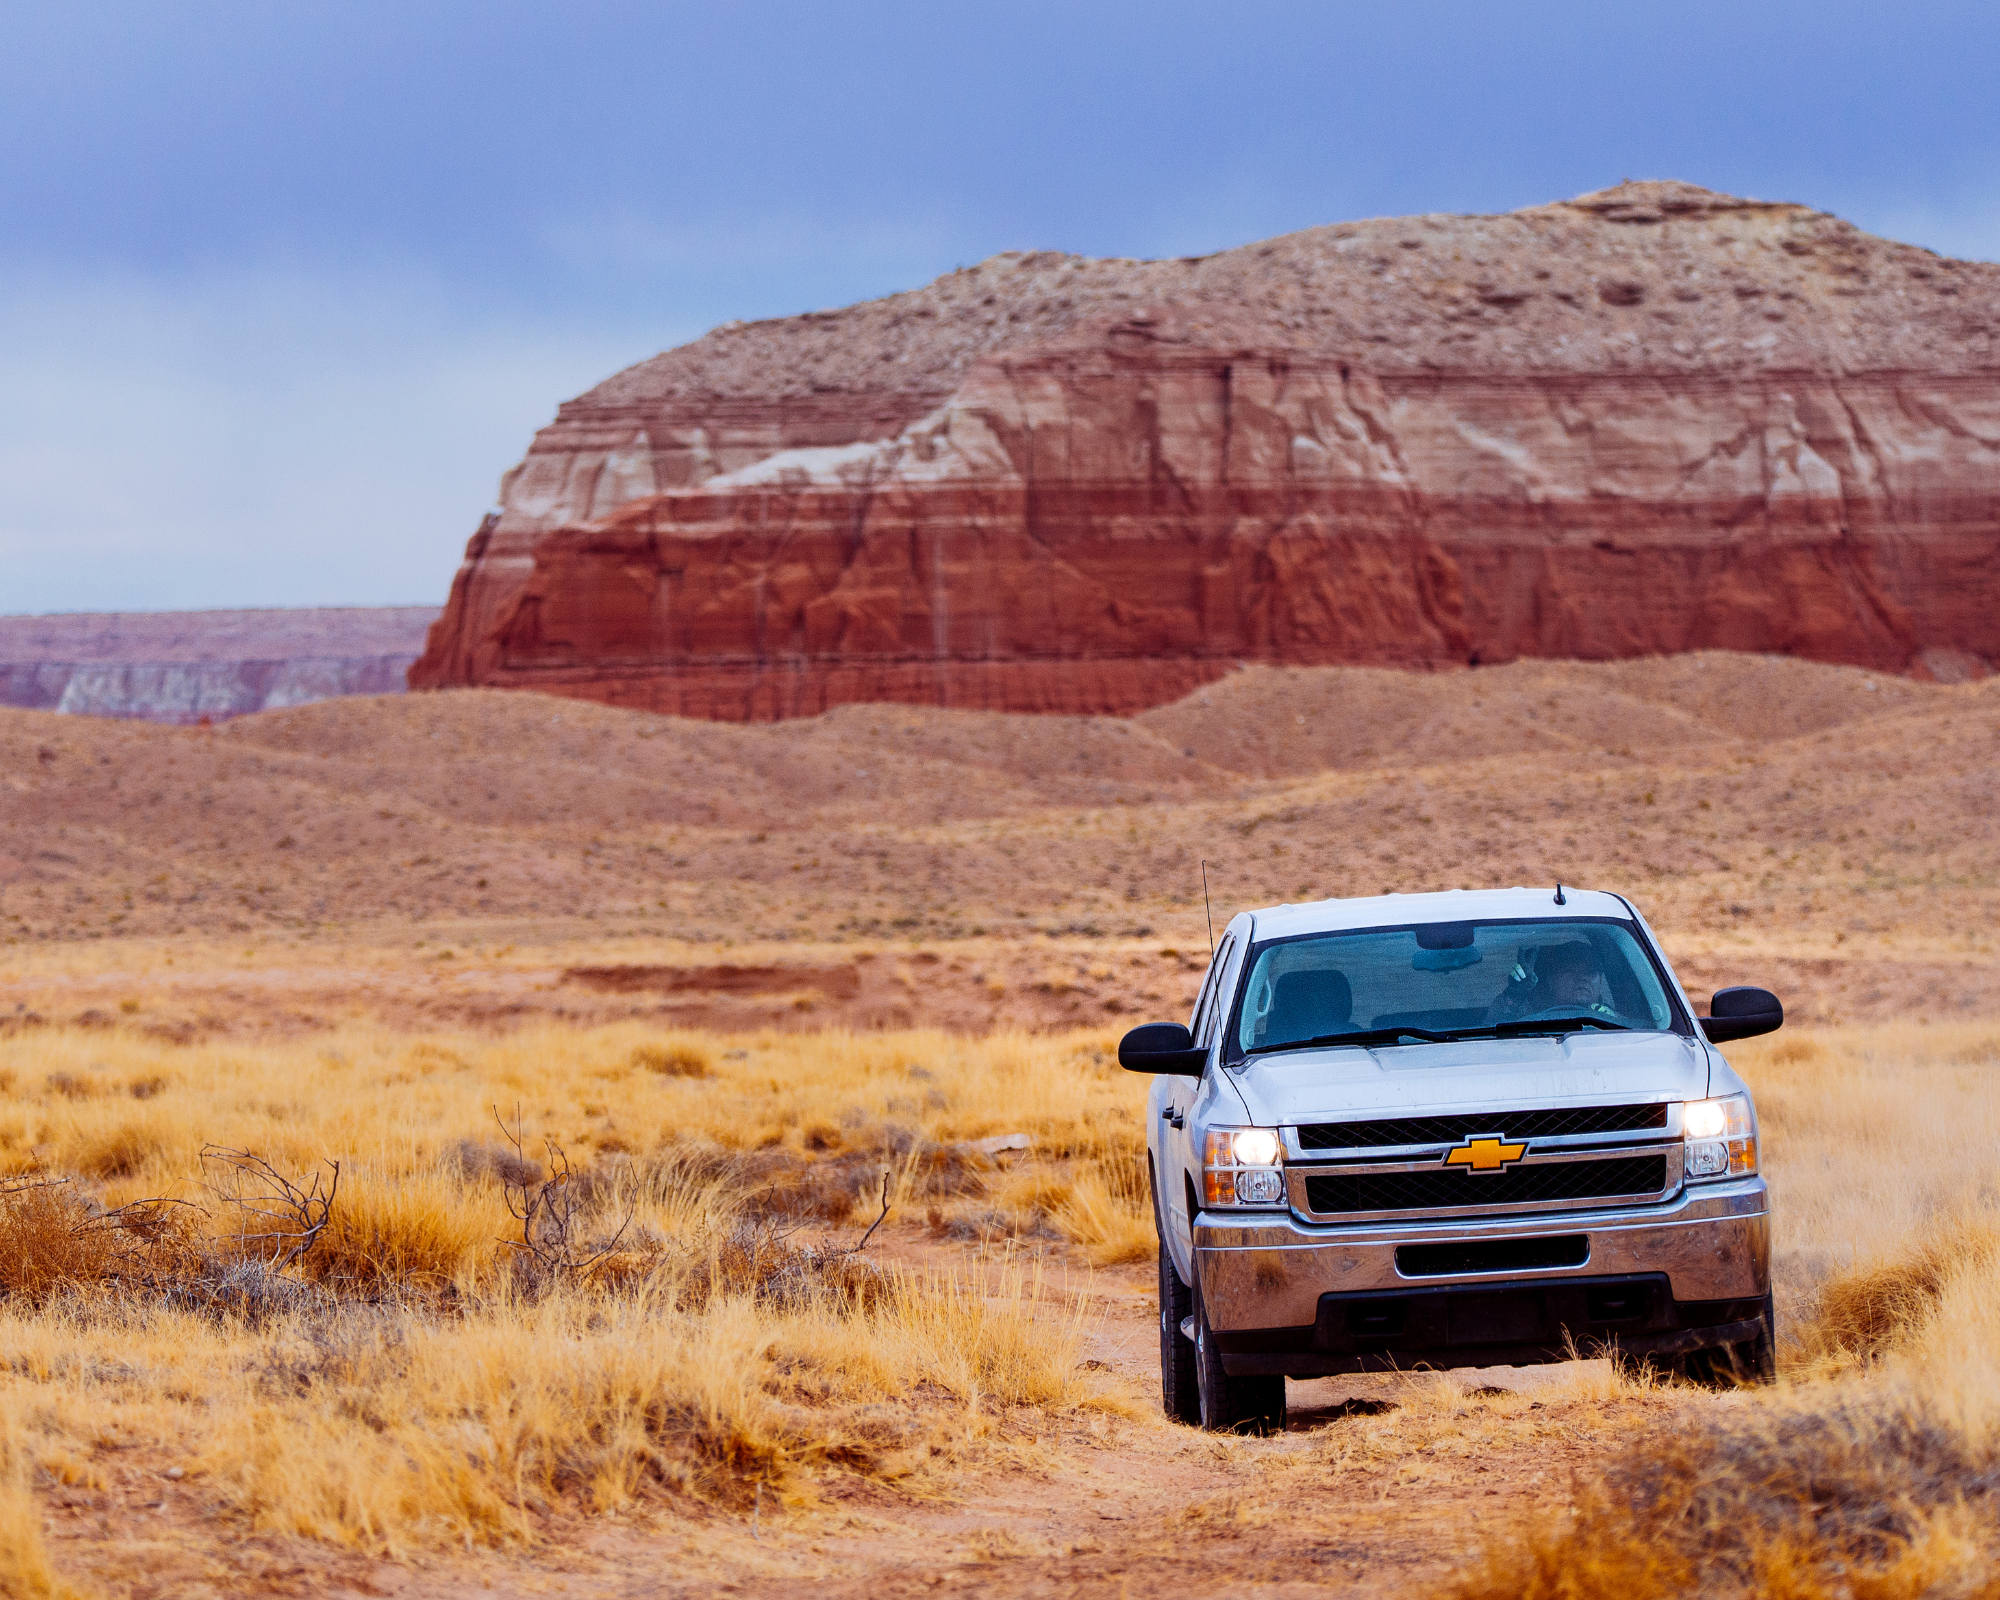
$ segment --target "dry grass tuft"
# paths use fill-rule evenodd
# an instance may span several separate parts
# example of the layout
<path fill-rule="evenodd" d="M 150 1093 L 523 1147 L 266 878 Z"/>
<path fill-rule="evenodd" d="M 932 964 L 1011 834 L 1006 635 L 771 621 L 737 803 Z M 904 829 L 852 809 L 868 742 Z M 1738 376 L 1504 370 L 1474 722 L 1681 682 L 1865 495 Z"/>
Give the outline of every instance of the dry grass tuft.
<path fill-rule="evenodd" d="M 1568 1520 L 1498 1545 L 1446 1591 L 1457 1600 L 1529 1595 L 1565 1600 L 1678 1595 L 1699 1587 L 1726 1593 L 1812 1597 L 1963 1594 L 1964 1587 L 1937 1587 L 1941 1575 L 1976 1573 L 1993 1552 L 1991 1529 L 1979 1540 L 1980 1560 L 1955 1521 L 1969 1487 L 1987 1482 L 1997 1466 L 1993 1449 L 1971 1439 L 1956 1423 L 1909 1394 L 1812 1394 L 1713 1416 L 1698 1430 L 1679 1428 L 1628 1444 L 1581 1493 Z"/>
<path fill-rule="evenodd" d="M 82 1600 L 81 1592 L 57 1575 L 50 1561 L 43 1537 L 43 1513 L 32 1491 L 32 1466 L 18 1419 L 11 1411 L 0 1415 L 0 1594 L 11 1600 Z"/>
<path fill-rule="evenodd" d="M 85 1176 L 102 1179 L 128 1178 L 138 1175 L 166 1150 L 165 1143 L 158 1125 L 148 1120 L 134 1119 L 93 1128 L 81 1137 L 70 1159 L 71 1169 Z"/>
<path fill-rule="evenodd" d="M 712 1055 L 705 1047 L 685 1041 L 635 1046 L 630 1056 L 631 1067 L 668 1077 L 705 1078 L 712 1075 L 714 1064 Z"/>
<path fill-rule="evenodd" d="M 1478 1565 L 1445 1585 L 1445 1600 L 1665 1600 L 1695 1592 L 1698 1567 L 1682 1552 L 1626 1532 L 1615 1509 L 1592 1499 L 1580 1500 L 1570 1523 L 1536 1527 L 1516 1541 L 1485 1552 Z"/>
<path fill-rule="evenodd" d="M 470 1286 L 492 1267 L 509 1226 L 508 1214 L 493 1190 L 470 1192 L 444 1172 L 394 1176 L 361 1172 L 347 1175 L 326 1229 L 300 1261 L 312 1280 L 374 1292 L 432 1293 L 454 1284 Z"/>
<path fill-rule="evenodd" d="M 1843 1357 L 1868 1360 L 1909 1342 L 1927 1329 L 1955 1275 L 1992 1270 L 2000 1255 L 2000 1223 L 1983 1218 L 1959 1218 L 1935 1224 L 1893 1257 L 1869 1261 L 1830 1276 L 1818 1289 L 1809 1313 L 1794 1329 L 1795 1354 L 1806 1361 Z"/>
<path fill-rule="evenodd" d="M 34 1180 L 19 1185 L 0 1198 L 0 1291 L 36 1305 L 72 1288 L 102 1285 L 114 1273 L 119 1261 L 116 1232 L 78 1190 L 59 1182 Z"/>

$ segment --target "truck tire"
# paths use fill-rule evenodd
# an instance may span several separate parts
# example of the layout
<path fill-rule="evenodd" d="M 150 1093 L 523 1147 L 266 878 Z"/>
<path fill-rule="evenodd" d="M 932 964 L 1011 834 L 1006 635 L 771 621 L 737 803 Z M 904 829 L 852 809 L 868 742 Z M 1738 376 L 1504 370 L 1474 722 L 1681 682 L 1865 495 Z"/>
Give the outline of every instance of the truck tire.
<path fill-rule="evenodd" d="M 1614 1366 L 1635 1376 L 1646 1371 L 1660 1378 L 1677 1378 L 1704 1388 L 1719 1389 L 1768 1383 L 1775 1379 L 1773 1296 L 1766 1295 L 1760 1319 L 1760 1331 L 1750 1340 L 1702 1349 L 1675 1357 L 1613 1354 Z"/>
<path fill-rule="evenodd" d="M 1182 1322 L 1193 1315 L 1193 1291 L 1181 1282 L 1163 1237 L 1159 1241 L 1159 1290 L 1161 1387 L 1163 1410 L 1168 1417 L 1187 1424 L 1199 1423 L 1200 1411 L 1195 1342 L 1181 1333 Z"/>
<path fill-rule="evenodd" d="M 1774 1296 L 1766 1294 L 1759 1332 L 1749 1340 L 1690 1353 L 1685 1359 L 1685 1375 L 1690 1382 L 1709 1388 L 1724 1388 L 1769 1383 L 1775 1379 L 1774 1317 Z"/>
<path fill-rule="evenodd" d="M 1231 1376 L 1226 1373 L 1206 1317 L 1197 1283 L 1194 1292 L 1196 1386 L 1199 1398 L 1199 1425 L 1208 1432 L 1283 1433 L 1286 1423 L 1286 1393 L 1284 1376 Z"/>

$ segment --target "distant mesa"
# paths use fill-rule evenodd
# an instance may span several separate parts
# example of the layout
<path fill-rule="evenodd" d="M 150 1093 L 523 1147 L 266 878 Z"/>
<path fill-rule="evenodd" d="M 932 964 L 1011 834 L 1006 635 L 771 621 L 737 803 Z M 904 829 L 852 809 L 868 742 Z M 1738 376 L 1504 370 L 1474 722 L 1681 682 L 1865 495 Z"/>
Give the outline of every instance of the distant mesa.
<path fill-rule="evenodd" d="M 1323 227 L 1203 258 L 1145 262 L 1010 252 L 912 291 L 838 311 L 726 327 L 620 373 L 562 408 L 503 482 L 501 507 L 477 532 L 410 684 L 517 686 L 696 717 L 753 720 L 812 714 L 844 701 L 892 700 L 989 709 L 1124 713 L 1169 701 L 1247 661 L 1445 668 L 1524 657 L 1619 658 L 1711 648 L 1777 653 L 1942 678 L 1983 675 L 2000 648 L 2000 266 L 1946 260 L 1802 206 L 1742 200 L 1680 183 L 1646 181 L 1501 216 L 1396 218 Z"/>
<path fill-rule="evenodd" d="M 0 616 L 0 706 L 193 724 L 346 695 L 400 693 L 438 607 L 422 606 Z"/>

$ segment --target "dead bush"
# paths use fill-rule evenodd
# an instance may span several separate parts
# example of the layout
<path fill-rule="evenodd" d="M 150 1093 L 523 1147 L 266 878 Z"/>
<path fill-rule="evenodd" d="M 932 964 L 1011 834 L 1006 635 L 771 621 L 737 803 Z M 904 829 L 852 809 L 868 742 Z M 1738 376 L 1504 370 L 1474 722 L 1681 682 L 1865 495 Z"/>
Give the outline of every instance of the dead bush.
<path fill-rule="evenodd" d="M 634 1214 L 629 1206 L 624 1219 L 610 1238 L 595 1242 L 586 1237 L 586 1215 L 599 1184 L 575 1172 L 563 1147 L 552 1138 L 544 1138 L 547 1174 L 538 1182 L 505 1185 L 502 1193 L 508 1212 L 520 1226 L 521 1238 L 505 1242 L 515 1253 L 516 1281 L 531 1292 L 581 1282 L 617 1252 Z M 528 1166 L 518 1124 L 510 1130 L 495 1109 L 495 1118 L 519 1161 Z"/>
<path fill-rule="evenodd" d="M 318 1286 L 272 1273 L 263 1262 L 205 1254 L 197 1258 L 189 1269 L 157 1285 L 162 1302 L 172 1308 L 240 1324 L 252 1329 L 262 1328 L 279 1319 L 310 1310 L 324 1310 L 336 1303 Z"/>
<path fill-rule="evenodd" d="M 1551 1525 L 1539 1523 L 1518 1540 L 1486 1553 L 1477 1569 L 1444 1586 L 1447 1600 L 1670 1600 L 1698 1591 L 1696 1566 L 1679 1550 L 1655 1546 L 1648 1537 L 1619 1524 L 1616 1514 L 1593 1499 L 1578 1501 L 1571 1523 Z"/>
<path fill-rule="evenodd" d="M 209 1258 L 199 1232 L 200 1209 L 165 1200 L 142 1200 L 108 1212 L 63 1179 L 37 1176 L 13 1180 L 0 1196 L 0 1291 L 39 1304 L 59 1293 L 98 1289 L 163 1290 L 199 1274 Z"/>
<path fill-rule="evenodd" d="M 308 1254 L 330 1224 L 340 1184 L 341 1170 L 339 1162 L 325 1161 L 326 1173 L 313 1173 L 303 1186 L 285 1177 L 269 1160 L 254 1152 L 210 1145 L 203 1148 L 200 1158 L 212 1193 L 223 1203 L 235 1207 L 241 1221 L 233 1243 L 242 1257 L 262 1262 L 268 1272 L 276 1276 Z"/>
<path fill-rule="evenodd" d="M 746 1156 L 739 1167 L 745 1192 L 744 1211 L 754 1219 L 843 1222 L 852 1214 L 858 1197 L 880 1181 L 881 1161 L 859 1150 L 818 1160 L 808 1160 L 777 1147 Z"/>
<path fill-rule="evenodd" d="M 689 1259 L 678 1272 L 676 1302 L 687 1311 L 702 1310 L 717 1296 L 742 1295 L 776 1308 L 799 1309 L 830 1299 L 849 1309 L 864 1310 L 879 1304 L 891 1282 L 890 1276 L 861 1254 L 860 1246 L 836 1247 L 821 1243 L 803 1243 L 763 1222 L 743 1222 L 710 1243 L 705 1259 Z"/>

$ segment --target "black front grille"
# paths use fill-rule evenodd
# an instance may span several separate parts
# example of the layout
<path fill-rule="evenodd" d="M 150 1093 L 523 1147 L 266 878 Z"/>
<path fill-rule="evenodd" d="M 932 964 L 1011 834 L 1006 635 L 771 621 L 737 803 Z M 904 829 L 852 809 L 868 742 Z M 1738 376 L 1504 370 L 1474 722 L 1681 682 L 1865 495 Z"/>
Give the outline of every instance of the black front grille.
<path fill-rule="evenodd" d="M 1366 1174 L 1324 1173 L 1309 1175 L 1305 1181 L 1308 1210 L 1321 1214 L 1406 1210 L 1439 1210 L 1465 1206 L 1512 1205 L 1660 1193 L 1667 1183 L 1667 1158 L 1664 1153 L 1639 1157 L 1520 1166 L 1500 1173 L 1476 1173 L 1461 1169 Z"/>
<path fill-rule="evenodd" d="M 1669 1103 L 1644 1104 L 1552 1109 L 1304 1125 L 1297 1128 L 1300 1147 L 1309 1150 L 1458 1143 L 1467 1136 L 1502 1133 L 1508 1139 L 1525 1140 L 1666 1128 Z"/>

